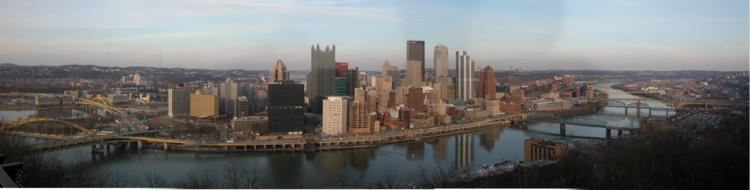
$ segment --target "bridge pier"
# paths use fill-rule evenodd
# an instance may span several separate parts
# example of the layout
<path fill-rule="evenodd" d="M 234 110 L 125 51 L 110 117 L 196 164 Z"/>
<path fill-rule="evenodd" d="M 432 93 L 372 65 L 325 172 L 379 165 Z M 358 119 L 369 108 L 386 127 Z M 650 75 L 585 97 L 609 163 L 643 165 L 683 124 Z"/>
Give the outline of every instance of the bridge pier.
<path fill-rule="evenodd" d="M 611 129 L 610 128 L 606 128 L 606 133 L 605 131 L 606 137 L 607 139 L 611 138 Z"/>
<path fill-rule="evenodd" d="M 140 150 L 142 149 L 142 141 L 139 140 L 137 143 L 137 147 L 139 151 Z"/>
<path fill-rule="evenodd" d="M 636 109 L 636 117 L 640 117 L 641 109 L 639 105 Z"/>
<path fill-rule="evenodd" d="M 560 126 L 560 135 L 563 137 L 565 137 L 566 133 L 566 125 L 565 123 L 561 123 Z"/>
<path fill-rule="evenodd" d="M 652 115 L 652 110 L 650 107 L 648 110 L 648 117 L 651 117 Z"/>
<path fill-rule="evenodd" d="M 624 109 L 625 116 L 628 116 L 628 108 L 626 105 Z"/>
<path fill-rule="evenodd" d="M 168 143 L 165 142 L 163 145 L 165 151 L 168 150 Z"/>

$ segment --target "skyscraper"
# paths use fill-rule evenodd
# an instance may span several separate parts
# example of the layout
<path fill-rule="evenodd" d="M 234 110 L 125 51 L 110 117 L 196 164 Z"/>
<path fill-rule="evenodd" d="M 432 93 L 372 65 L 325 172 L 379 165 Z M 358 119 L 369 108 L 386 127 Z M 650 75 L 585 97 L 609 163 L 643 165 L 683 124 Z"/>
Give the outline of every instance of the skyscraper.
<path fill-rule="evenodd" d="M 423 78 L 423 68 L 420 68 L 422 64 L 422 63 L 417 60 L 410 60 L 408 61 L 407 62 L 407 78 L 409 85 L 416 87 L 420 87 L 422 86 Z"/>
<path fill-rule="evenodd" d="M 335 62 L 335 77 L 345 77 L 348 70 L 348 63 L 346 62 Z"/>
<path fill-rule="evenodd" d="M 267 106 L 269 121 L 269 131 L 275 133 L 301 132 L 304 128 L 305 124 L 304 123 L 305 118 L 304 113 L 304 85 L 300 84 L 295 84 L 291 81 L 285 81 L 273 84 L 269 84 L 268 91 L 268 108 Z"/>
<path fill-rule="evenodd" d="M 173 88 L 175 89 L 170 88 L 168 91 L 168 115 L 171 117 L 184 117 L 189 115 L 190 109 L 190 96 L 193 92 L 193 88 Z"/>
<path fill-rule="evenodd" d="M 359 87 L 360 86 L 358 78 L 359 78 L 359 72 L 358 67 L 355 67 L 355 69 L 352 69 L 348 70 L 347 75 L 347 95 L 352 96 L 354 95 L 354 89 Z"/>
<path fill-rule="evenodd" d="M 269 73 L 268 82 L 273 82 L 284 81 L 289 80 L 289 72 L 288 72 L 286 67 L 281 59 L 278 59 L 276 63 Z"/>
<path fill-rule="evenodd" d="M 220 112 L 225 115 L 232 117 L 238 113 L 237 108 L 238 108 L 237 104 L 238 94 L 238 84 L 231 79 L 226 79 L 226 81 L 220 84 Z"/>
<path fill-rule="evenodd" d="M 310 76 L 307 82 L 309 91 L 309 101 L 311 109 L 311 112 L 318 114 L 322 114 L 322 100 L 327 96 L 335 95 L 335 44 L 332 48 L 326 47 L 325 50 L 321 50 L 319 45 L 311 46 L 311 63 Z"/>
<path fill-rule="evenodd" d="M 425 66 L 425 41 L 410 40 L 408 41 L 407 42 L 407 62 L 414 60 L 419 61 L 420 63 L 420 69 L 421 75 L 420 80 L 424 80 Z"/>
<path fill-rule="evenodd" d="M 456 81 L 456 98 L 465 102 L 475 97 L 474 68 L 474 63 L 471 59 L 469 55 L 464 50 L 462 54 L 459 54 L 459 51 L 456 51 L 456 70 L 457 74 Z"/>
<path fill-rule="evenodd" d="M 448 50 L 447 46 L 446 46 L 442 44 L 439 44 L 435 46 L 434 55 L 434 66 L 435 78 L 438 79 L 442 77 L 448 77 L 448 61 L 449 57 Z"/>
<path fill-rule="evenodd" d="M 496 99 L 495 94 L 496 96 L 495 81 L 495 73 L 492 67 L 488 65 L 480 72 L 479 84 L 477 88 L 477 96 L 478 98 L 482 98 L 486 100 L 494 100 Z"/>
<path fill-rule="evenodd" d="M 399 69 L 396 67 L 391 65 L 387 59 L 384 64 L 382 66 L 381 75 L 386 75 L 391 76 L 392 82 L 392 87 L 395 88 L 399 86 L 400 84 L 400 76 Z"/>
<path fill-rule="evenodd" d="M 330 96 L 322 101 L 323 107 L 323 111 L 322 132 L 327 135 L 341 135 L 346 133 L 347 123 L 347 116 L 348 112 L 347 110 L 348 106 L 346 98 L 341 96 Z"/>

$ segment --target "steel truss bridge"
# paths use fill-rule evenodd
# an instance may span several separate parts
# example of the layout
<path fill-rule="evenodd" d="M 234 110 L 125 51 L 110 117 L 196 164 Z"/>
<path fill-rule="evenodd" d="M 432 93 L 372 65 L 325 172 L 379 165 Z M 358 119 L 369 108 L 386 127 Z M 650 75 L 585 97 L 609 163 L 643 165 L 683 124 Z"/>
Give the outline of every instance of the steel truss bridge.
<path fill-rule="evenodd" d="M 560 131 L 559 135 L 565 137 L 566 135 L 566 129 L 567 125 L 571 125 L 583 127 L 602 128 L 606 130 L 605 134 L 607 138 L 611 138 L 611 131 L 618 131 L 617 135 L 621 137 L 623 130 L 632 133 L 637 133 L 641 130 L 639 128 L 615 126 L 614 124 L 608 121 L 601 120 L 589 118 L 565 118 L 556 116 L 552 114 L 530 114 L 525 117 L 525 122 L 539 122 L 560 123 Z M 524 128 L 527 126 L 523 124 Z"/>
<path fill-rule="evenodd" d="M 0 130 L 11 130 L 24 126 L 37 123 L 52 123 L 63 124 L 61 125 L 72 127 L 79 130 L 85 134 L 86 135 L 95 135 L 95 132 L 83 126 L 71 122 L 49 118 L 31 118 L 27 119 L 17 120 L 16 121 L 0 126 Z"/>

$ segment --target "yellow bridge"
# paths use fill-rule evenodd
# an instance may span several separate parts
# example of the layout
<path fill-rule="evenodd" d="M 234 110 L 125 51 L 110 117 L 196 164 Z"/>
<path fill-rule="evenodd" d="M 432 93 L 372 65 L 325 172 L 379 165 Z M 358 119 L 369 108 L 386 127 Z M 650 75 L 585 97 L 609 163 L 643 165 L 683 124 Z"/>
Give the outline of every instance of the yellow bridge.
<path fill-rule="evenodd" d="M 11 130 L 17 128 L 21 126 L 37 123 L 56 123 L 72 127 L 79 130 L 83 132 L 87 135 L 95 135 L 95 132 L 85 127 L 71 122 L 60 120 L 48 118 L 32 118 L 28 119 L 25 119 L 19 120 L 0 126 L 0 130 Z"/>
<path fill-rule="evenodd" d="M 105 97 L 99 96 L 96 97 L 91 99 L 92 100 L 84 99 L 77 99 L 79 100 L 75 103 L 85 106 L 89 106 L 106 110 L 106 111 L 114 113 L 118 115 L 122 115 L 126 113 L 124 109 L 117 107 L 111 104 L 109 100 Z"/>

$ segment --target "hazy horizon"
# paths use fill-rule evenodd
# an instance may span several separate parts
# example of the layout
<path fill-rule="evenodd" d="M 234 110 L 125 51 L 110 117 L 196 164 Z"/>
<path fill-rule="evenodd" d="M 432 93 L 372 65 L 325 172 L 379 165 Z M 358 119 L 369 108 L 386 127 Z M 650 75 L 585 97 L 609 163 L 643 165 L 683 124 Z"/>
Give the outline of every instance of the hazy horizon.
<path fill-rule="evenodd" d="M 310 68 L 310 47 L 319 43 L 321 47 L 336 44 L 336 58 L 362 70 L 378 71 L 385 60 L 404 70 L 406 40 L 425 40 L 426 68 L 432 68 L 432 50 L 439 42 L 449 48 L 449 68 L 454 68 L 455 51 L 467 51 L 479 68 L 490 65 L 497 70 L 507 70 L 511 67 L 526 70 L 587 70 L 676 71 L 697 70 L 720 71 L 748 71 L 748 2 L 740 0 L 720 1 L 697 0 L 652 2 L 644 0 L 566 1 L 553 0 L 440 2 L 426 1 L 214 1 L 18 1 L 0 1 L 0 62 L 21 65 L 92 65 L 125 67 L 140 66 L 170 68 L 269 70 L 277 58 L 282 58 L 290 70 L 302 71 Z"/>

